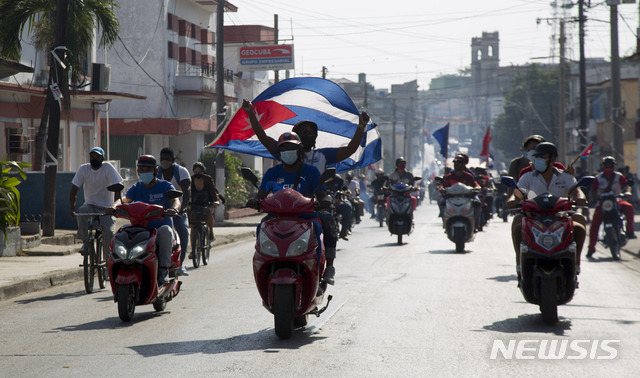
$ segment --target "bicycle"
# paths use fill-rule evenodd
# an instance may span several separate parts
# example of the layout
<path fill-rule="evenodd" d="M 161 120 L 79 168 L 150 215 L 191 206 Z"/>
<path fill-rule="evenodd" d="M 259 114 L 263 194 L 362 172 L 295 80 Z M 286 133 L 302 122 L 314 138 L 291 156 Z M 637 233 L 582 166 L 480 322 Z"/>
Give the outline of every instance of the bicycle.
<path fill-rule="evenodd" d="M 200 264 L 200 258 L 202 260 L 203 265 L 208 265 L 210 254 L 211 244 L 210 246 L 209 231 L 207 221 L 209 214 L 209 206 L 190 206 L 188 212 L 188 217 L 191 228 L 192 241 L 190 258 L 192 259 L 194 268 L 198 268 Z"/>
<path fill-rule="evenodd" d="M 106 258 L 103 246 L 103 236 L 100 227 L 99 217 L 106 215 L 102 213 L 80 213 L 74 212 L 74 215 L 89 216 L 88 236 L 83 245 L 83 263 L 78 266 L 83 267 L 84 275 L 84 284 L 86 293 L 89 294 L 93 293 L 94 279 L 97 272 L 98 282 L 100 289 L 104 289 L 106 280 Z M 97 253 L 97 251 L 102 251 L 102 253 Z"/>

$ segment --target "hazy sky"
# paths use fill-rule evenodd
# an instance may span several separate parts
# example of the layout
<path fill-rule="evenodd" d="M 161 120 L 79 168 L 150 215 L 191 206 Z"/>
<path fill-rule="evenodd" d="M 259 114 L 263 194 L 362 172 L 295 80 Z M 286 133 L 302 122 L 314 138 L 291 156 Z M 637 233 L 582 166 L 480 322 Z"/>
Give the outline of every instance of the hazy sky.
<path fill-rule="evenodd" d="M 525 63 L 536 57 L 548 57 L 552 54 L 550 38 L 554 32 L 553 21 L 541 20 L 537 23 L 537 19 L 558 19 L 564 15 L 569 19 L 577 17 L 577 5 L 565 11 L 551 6 L 552 0 L 399 0 L 391 1 L 369 0 L 325 0 L 321 1 L 277 0 L 262 1 L 248 0 L 229 0 L 238 7 L 238 13 L 226 13 L 225 25 L 259 24 L 273 26 L 274 14 L 278 14 L 281 43 L 293 43 L 296 62 L 295 76 L 310 75 L 320 77 L 322 66 L 328 67 L 328 79 L 345 78 L 357 81 L 358 72 L 367 73 L 367 80 L 379 88 L 390 88 L 390 84 L 397 84 L 417 79 L 421 89 L 428 89 L 430 79 L 441 74 L 450 74 L 469 66 L 471 61 L 471 39 L 482 35 L 483 31 L 489 32 L 498 31 L 500 35 L 500 66 Z M 610 58 L 609 8 L 604 0 L 591 0 L 592 8 L 588 10 L 586 56 Z M 622 56 L 631 54 L 635 49 L 638 24 L 638 4 L 619 4 L 619 49 Z M 578 23 L 567 22 L 567 57 L 578 60 Z M 556 0 L 558 4 L 571 3 L 567 0 Z M 533 62 L 549 62 L 549 59 L 537 59 Z M 560 55 L 556 46 L 554 55 Z"/>

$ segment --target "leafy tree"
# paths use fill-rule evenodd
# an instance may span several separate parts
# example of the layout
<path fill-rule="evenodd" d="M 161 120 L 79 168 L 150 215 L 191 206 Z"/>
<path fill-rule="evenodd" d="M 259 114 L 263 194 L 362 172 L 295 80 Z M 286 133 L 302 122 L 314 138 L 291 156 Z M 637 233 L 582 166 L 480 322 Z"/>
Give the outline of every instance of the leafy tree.
<path fill-rule="evenodd" d="M 549 141 L 557 144 L 558 130 L 557 126 L 558 108 L 558 73 L 554 70 L 545 70 L 541 66 L 534 64 L 528 67 L 526 71 L 518 73 L 514 78 L 512 91 L 506 96 L 504 111 L 495 122 L 493 140 L 496 147 L 504 152 L 505 156 L 515 157 L 520 154 L 519 148 L 523 139 L 528 136 L 534 134 L 542 135 Z"/>

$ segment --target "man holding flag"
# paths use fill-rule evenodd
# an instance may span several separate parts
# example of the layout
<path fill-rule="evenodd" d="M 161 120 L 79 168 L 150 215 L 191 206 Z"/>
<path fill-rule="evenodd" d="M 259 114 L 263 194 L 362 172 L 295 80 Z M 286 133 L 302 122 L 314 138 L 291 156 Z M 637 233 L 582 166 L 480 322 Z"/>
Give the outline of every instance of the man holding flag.
<path fill-rule="evenodd" d="M 304 120 L 297 122 L 291 130 L 301 138 L 303 152 L 303 162 L 317 168 L 320 172 L 324 172 L 327 166 L 336 164 L 350 157 L 359 147 L 370 119 L 366 112 L 362 112 L 359 117 L 359 122 L 354 135 L 348 145 L 336 148 L 329 148 L 315 149 L 316 140 L 318 136 L 318 127 L 315 122 Z M 338 236 L 334 218 L 329 213 L 321 212 L 320 217 L 322 222 L 324 233 L 325 252 L 327 261 L 327 267 L 323 278 L 325 282 L 334 285 L 335 270 L 333 263 L 336 256 L 336 249 Z M 273 156 L 277 156 L 277 141 L 266 134 L 255 113 L 252 103 L 245 99 L 242 105 L 242 110 L 248 115 L 251 127 L 258 139 Z"/>

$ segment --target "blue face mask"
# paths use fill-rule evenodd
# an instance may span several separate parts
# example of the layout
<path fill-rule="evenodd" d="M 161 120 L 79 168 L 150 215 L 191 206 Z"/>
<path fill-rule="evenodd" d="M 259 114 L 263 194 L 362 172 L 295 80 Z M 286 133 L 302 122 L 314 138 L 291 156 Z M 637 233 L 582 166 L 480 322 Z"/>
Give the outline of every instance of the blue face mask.
<path fill-rule="evenodd" d="M 538 172 L 542 173 L 546 171 L 548 167 L 547 164 L 547 160 L 543 158 L 537 157 L 535 158 L 534 159 L 534 167 Z"/>
<path fill-rule="evenodd" d="M 150 184 L 153 180 L 155 176 L 153 172 L 146 172 L 144 173 L 139 173 L 139 177 L 141 182 L 146 185 Z"/>
<path fill-rule="evenodd" d="M 288 151 L 284 151 L 280 152 L 280 157 L 284 164 L 291 165 L 295 164 L 298 158 L 298 154 L 297 150 L 286 150 Z"/>

